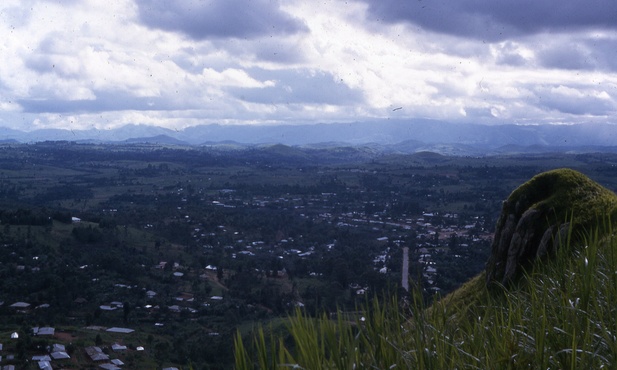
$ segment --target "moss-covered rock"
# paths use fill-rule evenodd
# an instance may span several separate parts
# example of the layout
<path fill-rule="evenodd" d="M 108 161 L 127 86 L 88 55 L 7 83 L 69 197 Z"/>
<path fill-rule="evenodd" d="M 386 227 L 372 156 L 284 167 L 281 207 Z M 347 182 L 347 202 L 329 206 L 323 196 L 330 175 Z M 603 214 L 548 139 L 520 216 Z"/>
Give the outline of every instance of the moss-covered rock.
<path fill-rule="evenodd" d="M 588 230 L 597 226 L 599 221 L 604 222 L 610 215 L 613 220 L 617 220 L 617 195 L 578 172 L 570 169 L 557 169 L 537 175 L 512 192 L 503 205 L 502 212 L 497 224 L 491 254 L 486 267 L 486 283 L 499 282 L 505 285 L 518 276 L 524 266 L 528 265 L 535 260 L 548 254 L 562 242 L 572 230 L 575 237 L 583 230 Z"/>

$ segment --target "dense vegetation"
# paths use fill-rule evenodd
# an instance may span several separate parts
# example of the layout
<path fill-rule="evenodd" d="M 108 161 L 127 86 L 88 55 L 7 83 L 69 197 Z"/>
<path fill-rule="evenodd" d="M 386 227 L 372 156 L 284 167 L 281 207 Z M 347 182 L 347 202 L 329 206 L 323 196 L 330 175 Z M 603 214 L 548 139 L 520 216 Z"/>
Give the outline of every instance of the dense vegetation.
<path fill-rule="evenodd" d="M 2 365 L 37 366 L 26 360 L 54 342 L 65 343 L 72 358 L 53 367 L 89 368 L 93 365 L 83 348 L 96 344 L 124 361 L 128 367 L 154 369 L 172 365 L 196 369 L 229 368 L 234 362 L 233 343 L 237 330 L 247 336 L 258 322 L 279 331 L 285 318 L 299 308 L 308 318 L 326 316 L 352 320 L 359 306 L 391 301 L 393 294 L 419 305 L 452 291 L 483 269 L 502 200 L 519 184 L 539 172 L 562 166 L 576 167 L 611 189 L 617 189 L 617 180 L 612 176 L 617 156 L 607 154 L 597 155 L 470 158 L 446 157 L 430 153 L 411 155 L 369 156 L 354 149 L 311 151 L 281 146 L 240 150 L 129 145 L 103 146 L 62 142 L 0 146 L 0 343 L 4 344 Z M 402 249 L 410 249 L 410 276 L 418 290 L 410 295 L 401 290 Z M 55 326 L 57 335 L 51 338 L 32 336 L 33 326 Z M 103 330 L 116 325 L 136 330 L 130 334 L 113 334 Z M 126 352 L 114 354 L 110 347 L 116 342 L 128 345 Z M 12 332 L 22 333 L 18 342 L 9 339 Z M 27 309 L 12 305 L 27 302 Z"/>

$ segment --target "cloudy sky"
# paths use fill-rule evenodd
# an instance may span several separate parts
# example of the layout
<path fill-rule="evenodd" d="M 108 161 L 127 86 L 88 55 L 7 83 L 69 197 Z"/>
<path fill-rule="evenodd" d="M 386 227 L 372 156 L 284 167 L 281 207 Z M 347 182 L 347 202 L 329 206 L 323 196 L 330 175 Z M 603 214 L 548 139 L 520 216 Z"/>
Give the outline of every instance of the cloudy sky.
<path fill-rule="evenodd" d="M 422 118 L 491 124 L 514 123 L 526 124 L 616 122 L 617 104 L 617 0 L 335 0 L 2 0 L 0 9 L 0 126 L 28 130 L 51 127 L 78 129 L 118 127 L 129 123 L 154 125 L 178 129 L 205 123 L 251 124 L 341 122 L 394 118 Z"/>

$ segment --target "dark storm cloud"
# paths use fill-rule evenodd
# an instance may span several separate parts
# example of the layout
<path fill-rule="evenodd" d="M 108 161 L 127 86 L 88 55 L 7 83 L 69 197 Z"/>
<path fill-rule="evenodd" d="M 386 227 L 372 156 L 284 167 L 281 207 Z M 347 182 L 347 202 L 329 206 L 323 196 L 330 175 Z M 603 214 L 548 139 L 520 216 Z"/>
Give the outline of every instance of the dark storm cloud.
<path fill-rule="evenodd" d="M 510 37 L 537 33 L 546 31 L 561 32 L 584 28 L 602 28 L 617 29 L 617 0 L 564 0 L 560 1 L 546 0 L 394 0 L 365 0 L 369 5 L 369 19 L 390 22 L 407 22 L 435 32 L 475 38 L 490 41 L 503 40 Z"/>
<path fill-rule="evenodd" d="M 223 38 L 252 38 L 267 35 L 274 35 L 291 34 L 306 31 L 306 26 L 301 21 L 292 17 L 281 10 L 278 1 L 264 0 L 208 0 L 204 1 L 194 0 L 137 0 L 140 20 L 148 27 L 183 33 L 194 39 Z"/>
<path fill-rule="evenodd" d="M 613 39 L 585 39 L 581 40 L 574 38 L 574 39 L 559 43 L 550 44 L 540 49 L 537 53 L 538 62 L 542 67 L 549 68 L 576 70 L 594 70 L 617 71 L 617 40 Z"/>
<path fill-rule="evenodd" d="M 276 85 L 263 88 L 235 88 L 231 90 L 234 95 L 242 100 L 255 103 L 270 104 L 318 104 L 341 105 L 353 103 L 357 104 L 363 102 L 363 96 L 361 92 L 350 88 L 342 82 L 336 82 L 333 76 L 327 73 L 304 70 L 292 70 L 276 71 L 256 70 L 251 71 L 251 75 L 260 80 L 276 81 Z"/>
<path fill-rule="evenodd" d="M 591 58 L 588 51 L 575 45 L 572 45 L 568 48 L 563 48 L 562 45 L 552 45 L 552 46 L 543 50 L 538 53 L 538 57 L 542 66 L 548 68 L 566 69 L 570 70 L 595 69 L 596 65 L 594 58 Z"/>

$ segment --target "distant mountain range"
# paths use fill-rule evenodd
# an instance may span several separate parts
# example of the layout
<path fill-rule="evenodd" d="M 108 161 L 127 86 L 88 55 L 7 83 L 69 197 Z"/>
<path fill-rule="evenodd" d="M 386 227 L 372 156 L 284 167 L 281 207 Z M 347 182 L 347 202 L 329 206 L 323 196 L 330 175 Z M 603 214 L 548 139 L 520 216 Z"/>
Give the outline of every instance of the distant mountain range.
<path fill-rule="evenodd" d="M 156 143 L 165 145 L 242 147 L 267 144 L 282 144 L 290 146 L 329 147 L 354 146 L 368 146 L 377 151 L 407 153 L 429 151 L 452 155 L 474 155 L 548 152 L 617 152 L 617 124 L 541 125 L 515 125 L 511 124 L 491 126 L 427 120 L 380 120 L 382 121 L 302 125 L 221 125 L 215 124 L 195 126 L 180 130 L 172 130 L 160 127 L 130 124 L 117 129 L 101 130 L 81 130 L 44 129 L 27 132 L 0 127 L 0 142 L 16 142 L 25 143 L 45 141 L 65 141 L 107 143 Z"/>

